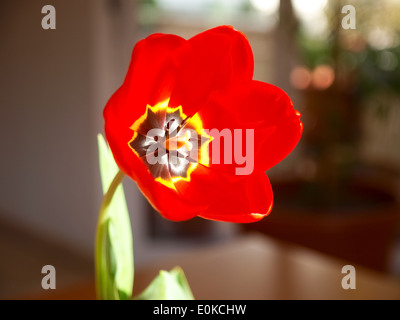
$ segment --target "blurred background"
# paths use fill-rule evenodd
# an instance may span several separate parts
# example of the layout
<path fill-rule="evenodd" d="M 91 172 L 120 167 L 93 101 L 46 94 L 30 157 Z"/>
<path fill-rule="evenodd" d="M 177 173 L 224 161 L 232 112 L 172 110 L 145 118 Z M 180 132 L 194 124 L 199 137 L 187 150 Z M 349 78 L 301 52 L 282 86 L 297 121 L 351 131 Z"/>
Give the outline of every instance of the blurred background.
<path fill-rule="evenodd" d="M 268 173 L 274 190 L 275 205 L 270 217 L 252 225 L 235 225 L 196 219 L 182 223 L 173 223 L 165 220 L 152 210 L 133 182 L 125 179 L 124 184 L 133 226 L 136 266 L 140 266 L 175 252 L 188 250 L 231 239 L 255 230 L 281 240 L 295 243 L 400 278 L 399 202 L 400 198 L 400 2 L 395 0 L 193 0 L 45 0 L 1 0 L 0 5 L 0 270 L 0 298 L 32 297 L 41 291 L 41 267 L 48 264 L 56 266 L 58 288 L 93 278 L 93 258 L 96 223 L 101 200 L 101 189 L 98 165 L 96 135 L 103 132 L 102 110 L 112 93 L 121 85 L 128 67 L 132 50 L 137 41 L 154 32 L 172 33 L 187 38 L 212 27 L 229 23 L 247 35 L 255 55 L 255 79 L 275 84 L 287 92 L 302 115 L 305 130 L 300 144 L 292 154 Z M 42 30 L 42 6 L 51 4 L 56 8 L 56 30 Z M 353 5 L 356 10 L 356 29 L 344 29 L 341 21 L 348 13 L 341 13 L 344 5 Z"/>

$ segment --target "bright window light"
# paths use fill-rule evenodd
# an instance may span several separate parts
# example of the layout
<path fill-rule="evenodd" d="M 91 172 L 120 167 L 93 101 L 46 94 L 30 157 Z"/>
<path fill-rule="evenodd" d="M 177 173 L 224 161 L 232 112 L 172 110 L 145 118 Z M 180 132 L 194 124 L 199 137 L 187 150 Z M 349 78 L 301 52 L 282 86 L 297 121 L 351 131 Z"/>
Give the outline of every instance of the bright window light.
<path fill-rule="evenodd" d="M 292 0 L 293 6 L 300 19 L 305 19 L 323 14 L 325 8 L 328 2 L 328 0 Z"/>
<path fill-rule="evenodd" d="M 254 8 L 268 15 L 276 13 L 279 7 L 280 0 L 251 0 L 250 1 Z"/>
<path fill-rule="evenodd" d="M 188 11 L 193 12 L 206 10 L 206 9 L 214 6 L 218 6 L 227 8 L 232 9 L 237 9 L 242 5 L 245 0 L 156 0 L 157 4 L 162 8 L 169 11 Z"/>
<path fill-rule="evenodd" d="M 305 30 L 310 36 L 324 37 L 328 27 L 327 17 L 326 19 L 325 9 L 328 3 L 328 0 L 292 0 L 294 10 L 297 16 L 302 23 Z"/>

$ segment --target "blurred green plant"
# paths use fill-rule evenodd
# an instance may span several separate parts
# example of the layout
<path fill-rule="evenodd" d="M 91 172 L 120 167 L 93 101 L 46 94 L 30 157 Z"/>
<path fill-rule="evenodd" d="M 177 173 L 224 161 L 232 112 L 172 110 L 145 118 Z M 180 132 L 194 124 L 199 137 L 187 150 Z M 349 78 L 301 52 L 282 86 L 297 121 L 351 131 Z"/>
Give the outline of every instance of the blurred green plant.
<path fill-rule="evenodd" d="M 133 299 L 135 300 L 195 300 L 185 275 L 183 271 L 180 267 L 176 267 L 169 272 L 161 270 L 158 275 L 144 291 L 140 294 Z"/>
<path fill-rule="evenodd" d="M 334 71 L 334 80 L 330 86 L 322 89 L 317 87 L 311 80 L 310 85 L 302 90 L 305 108 L 304 114 L 311 122 L 305 121 L 305 132 L 302 139 L 306 156 L 316 167 L 314 175 L 307 182 L 300 197 L 311 206 L 334 206 L 338 203 L 354 201 L 349 197 L 349 186 L 354 180 L 355 175 L 364 165 L 357 152 L 362 130 L 361 125 L 362 114 L 366 107 L 373 107 L 377 117 L 383 121 L 387 120 L 386 116 L 395 99 L 400 98 L 400 4 L 389 0 L 377 1 L 366 0 L 362 2 L 358 1 L 330 0 L 324 12 L 327 20 L 327 27 L 323 35 L 316 36 L 311 34 L 299 23 L 297 30 L 297 45 L 301 63 L 310 71 L 310 77 L 315 76 L 315 71 L 321 64 Z M 357 19 L 356 30 L 344 30 L 341 25 L 341 19 L 346 15 L 341 12 L 342 7 L 349 4 L 354 5 Z"/>

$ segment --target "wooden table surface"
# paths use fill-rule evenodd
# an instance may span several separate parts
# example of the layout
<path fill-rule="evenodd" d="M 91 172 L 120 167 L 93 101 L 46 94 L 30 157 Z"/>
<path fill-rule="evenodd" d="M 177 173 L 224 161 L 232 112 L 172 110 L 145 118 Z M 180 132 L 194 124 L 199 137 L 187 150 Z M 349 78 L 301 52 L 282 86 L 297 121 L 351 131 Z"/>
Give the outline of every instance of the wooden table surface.
<path fill-rule="evenodd" d="M 304 248 L 274 240 L 259 234 L 250 234 L 231 241 L 209 247 L 171 256 L 166 260 L 161 260 L 136 271 L 134 293 L 138 293 L 145 288 L 161 269 L 168 270 L 177 265 L 181 266 L 185 272 L 196 299 L 201 300 L 259 300 L 294 299 L 400 299 L 400 280 L 355 265 L 356 271 L 356 290 L 344 290 L 341 285 L 344 275 L 341 271 L 346 262 L 332 258 Z M 56 291 L 37 298 L 50 299 L 95 299 L 93 281 L 64 291 Z"/>

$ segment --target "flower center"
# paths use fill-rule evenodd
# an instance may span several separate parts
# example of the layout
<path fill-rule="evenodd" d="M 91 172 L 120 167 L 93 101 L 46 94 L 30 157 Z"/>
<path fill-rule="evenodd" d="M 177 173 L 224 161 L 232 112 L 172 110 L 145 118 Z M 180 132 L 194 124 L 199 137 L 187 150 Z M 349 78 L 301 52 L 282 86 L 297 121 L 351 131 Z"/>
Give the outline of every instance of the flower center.
<path fill-rule="evenodd" d="M 168 107 L 169 99 L 153 107 L 148 105 L 145 113 L 133 124 L 131 128 L 134 132 L 133 138 L 128 143 L 133 152 L 142 160 L 155 180 L 170 188 L 175 189 L 175 184 L 179 181 L 190 181 L 190 175 L 195 169 L 199 163 L 208 163 L 208 144 L 210 141 L 210 137 L 203 133 L 203 129 L 201 120 L 197 114 L 189 118 L 183 113 L 181 105 L 177 108 L 172 108 Z"/>

